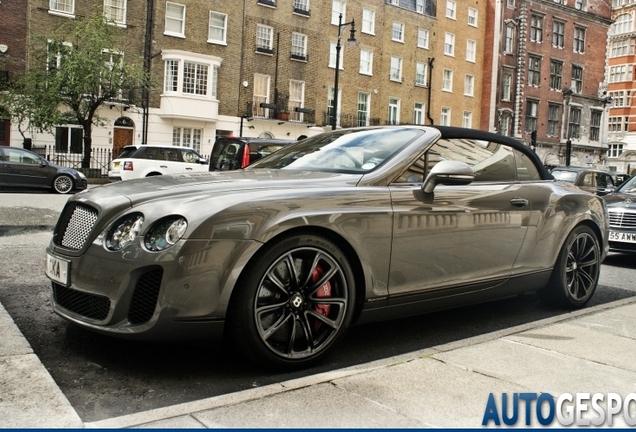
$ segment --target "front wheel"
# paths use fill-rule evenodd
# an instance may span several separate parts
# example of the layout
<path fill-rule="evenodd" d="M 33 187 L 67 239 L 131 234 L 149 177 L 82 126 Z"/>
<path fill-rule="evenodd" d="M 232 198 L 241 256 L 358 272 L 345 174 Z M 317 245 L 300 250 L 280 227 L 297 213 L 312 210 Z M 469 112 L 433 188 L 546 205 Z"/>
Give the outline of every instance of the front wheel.
<path fill-rule="evenodd" d="M 600 274 L 601 258 L 601 249 L 596 235 L 588 226 L 577 226 L 569 235 L 561 250 L 548 284 L 539 294 L 541 299 L 551 304 L 573 309 L 583 307 L 591 298 L 597 286 Z"/>
<path fill-rule="evenodd" d="M 231 342 L 248 357 L 271 366 L 289 368 L 306 367 L 322 359 L 345 334 L 352 319 L 355 293 L 353 273 L 343 252 L 334 244 L 325 238 L 311 234 L 287 237 L 268 246 L 262 251 L 237 282 L 228 315 L 228 330 Z"/>
<path fill-rule="evenodd" d="M 60 175 L 54 179 L 52 187 L 53 191 L 60 194 L 64 194 L 68 193 L 72 191 L 74 185 L 73 180 L 70 176 L 66 175 Z"/>

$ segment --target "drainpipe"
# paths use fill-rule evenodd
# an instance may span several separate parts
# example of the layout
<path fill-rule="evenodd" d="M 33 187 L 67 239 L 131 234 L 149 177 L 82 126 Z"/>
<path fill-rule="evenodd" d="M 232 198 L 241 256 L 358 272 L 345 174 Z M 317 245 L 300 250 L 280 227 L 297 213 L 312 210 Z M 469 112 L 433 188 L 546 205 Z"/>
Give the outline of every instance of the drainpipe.
<path fill-rule="evenodd" d="M 433 64 L 433 63 L 435 59 L 433 57 L 429 57 L 428 60 L 429 73 L 428 86 L 428 96 L 427 113 L 427 117 L 430 122 L 431 125 L 433 125 L 434 121 L 431 115 L 431 104 L 432 86 Z"/>
<path fill-rule="evenodd" d="M 154 25 L 153 19 L 154 13 L 154 0 L 147 0 L 147 6 L 146 27 L 144 45 L 144 70 L 148 79 L 150 78 L 152 56 L 151 52 L 152 46 L 152 33 Z M 150 94 L 149 89 L 145 87 L 142 93 L 142 106 L 143 110 L 142 117 L 142 144 L 147 144 L 148 136 L 149 114 L 149 104 Z"/>

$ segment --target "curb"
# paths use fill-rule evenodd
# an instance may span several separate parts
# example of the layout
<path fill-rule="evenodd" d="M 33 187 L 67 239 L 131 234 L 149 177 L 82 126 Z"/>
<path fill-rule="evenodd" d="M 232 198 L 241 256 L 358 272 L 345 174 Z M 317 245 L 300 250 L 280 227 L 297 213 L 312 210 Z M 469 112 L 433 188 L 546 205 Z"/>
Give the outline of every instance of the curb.
<path fill-rule="evenodd" d="M 88 428 L 127 428 L 140 426 L 149 423 L 172 418 L 185 416 L 198 412 L 247 402 L 339 379 L 370 372 L 436 354 L 483 343 L 529 330 L 571 320 L 627 305 L 636 303 L 636 296 L 544 319 L 445 344 L 370 362 L 362 365 L 352 366 L 346 368 L 251 389 L 233 393 L 142 412 L 83 424 Z"/>

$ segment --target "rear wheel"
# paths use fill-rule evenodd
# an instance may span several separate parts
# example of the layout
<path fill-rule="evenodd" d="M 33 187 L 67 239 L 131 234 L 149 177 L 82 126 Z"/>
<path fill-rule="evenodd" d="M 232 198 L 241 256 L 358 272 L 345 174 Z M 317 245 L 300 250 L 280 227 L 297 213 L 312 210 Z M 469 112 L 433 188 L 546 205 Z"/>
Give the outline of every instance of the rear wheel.
<path fill-rule="evenodd" d="M 539 294 L 541 299 L 551 304 L 573 309 L 582 307 L 590 300 L 597 286 L 600 274 L 601 258 L 601 249 L 596 235 L 588 226 L 577 226 L 569 235 L 561 250 L 548 284 Z"/>
<path fill-rule="evenodd" d="M 60 175 L 53 180 L 52 188 L 54 192 L 61 194 L 65 194 L 70 192 L 73 190 L 74 184 L 73 180 L 70 176 L 66 175 Z"/>
<path fill-rule="evenodd" d="M 235 289 L 228 317 L 228 332 L 232 343 L 247 357 L 272 366 L 290 368 L 308 366 L 322 359 L 345 334 L 352 319 L 354 300 L 354 283 L 352 271 L 342 251 L 334 244 L 325 238 L 310 234 L 288 237 L 268 246 L 259 255 L 254 264 L 239 280 Z"/>

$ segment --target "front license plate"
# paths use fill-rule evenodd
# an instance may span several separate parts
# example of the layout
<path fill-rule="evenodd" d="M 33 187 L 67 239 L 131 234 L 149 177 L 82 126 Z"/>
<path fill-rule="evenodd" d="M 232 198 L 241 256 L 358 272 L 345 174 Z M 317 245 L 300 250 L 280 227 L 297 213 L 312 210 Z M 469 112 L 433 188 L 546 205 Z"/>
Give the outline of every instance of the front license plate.
<path fill-rule="evenodd" d="M 630 233 L 616 232 L 610 231 L 609 236 L 609 240 L 612 241 L 623 242 L 632 243 L 636 243 L 636 233 Z"/>
<path fill-rule="evenodd" d="M 47 253 L 46 258 L 46 262 L 45 273 L 50 279 L 63 285 L 68 286 L 70 282 L 69 279 L 69 274 L 70 262 L 68 261 L 57 258 Z"/>

